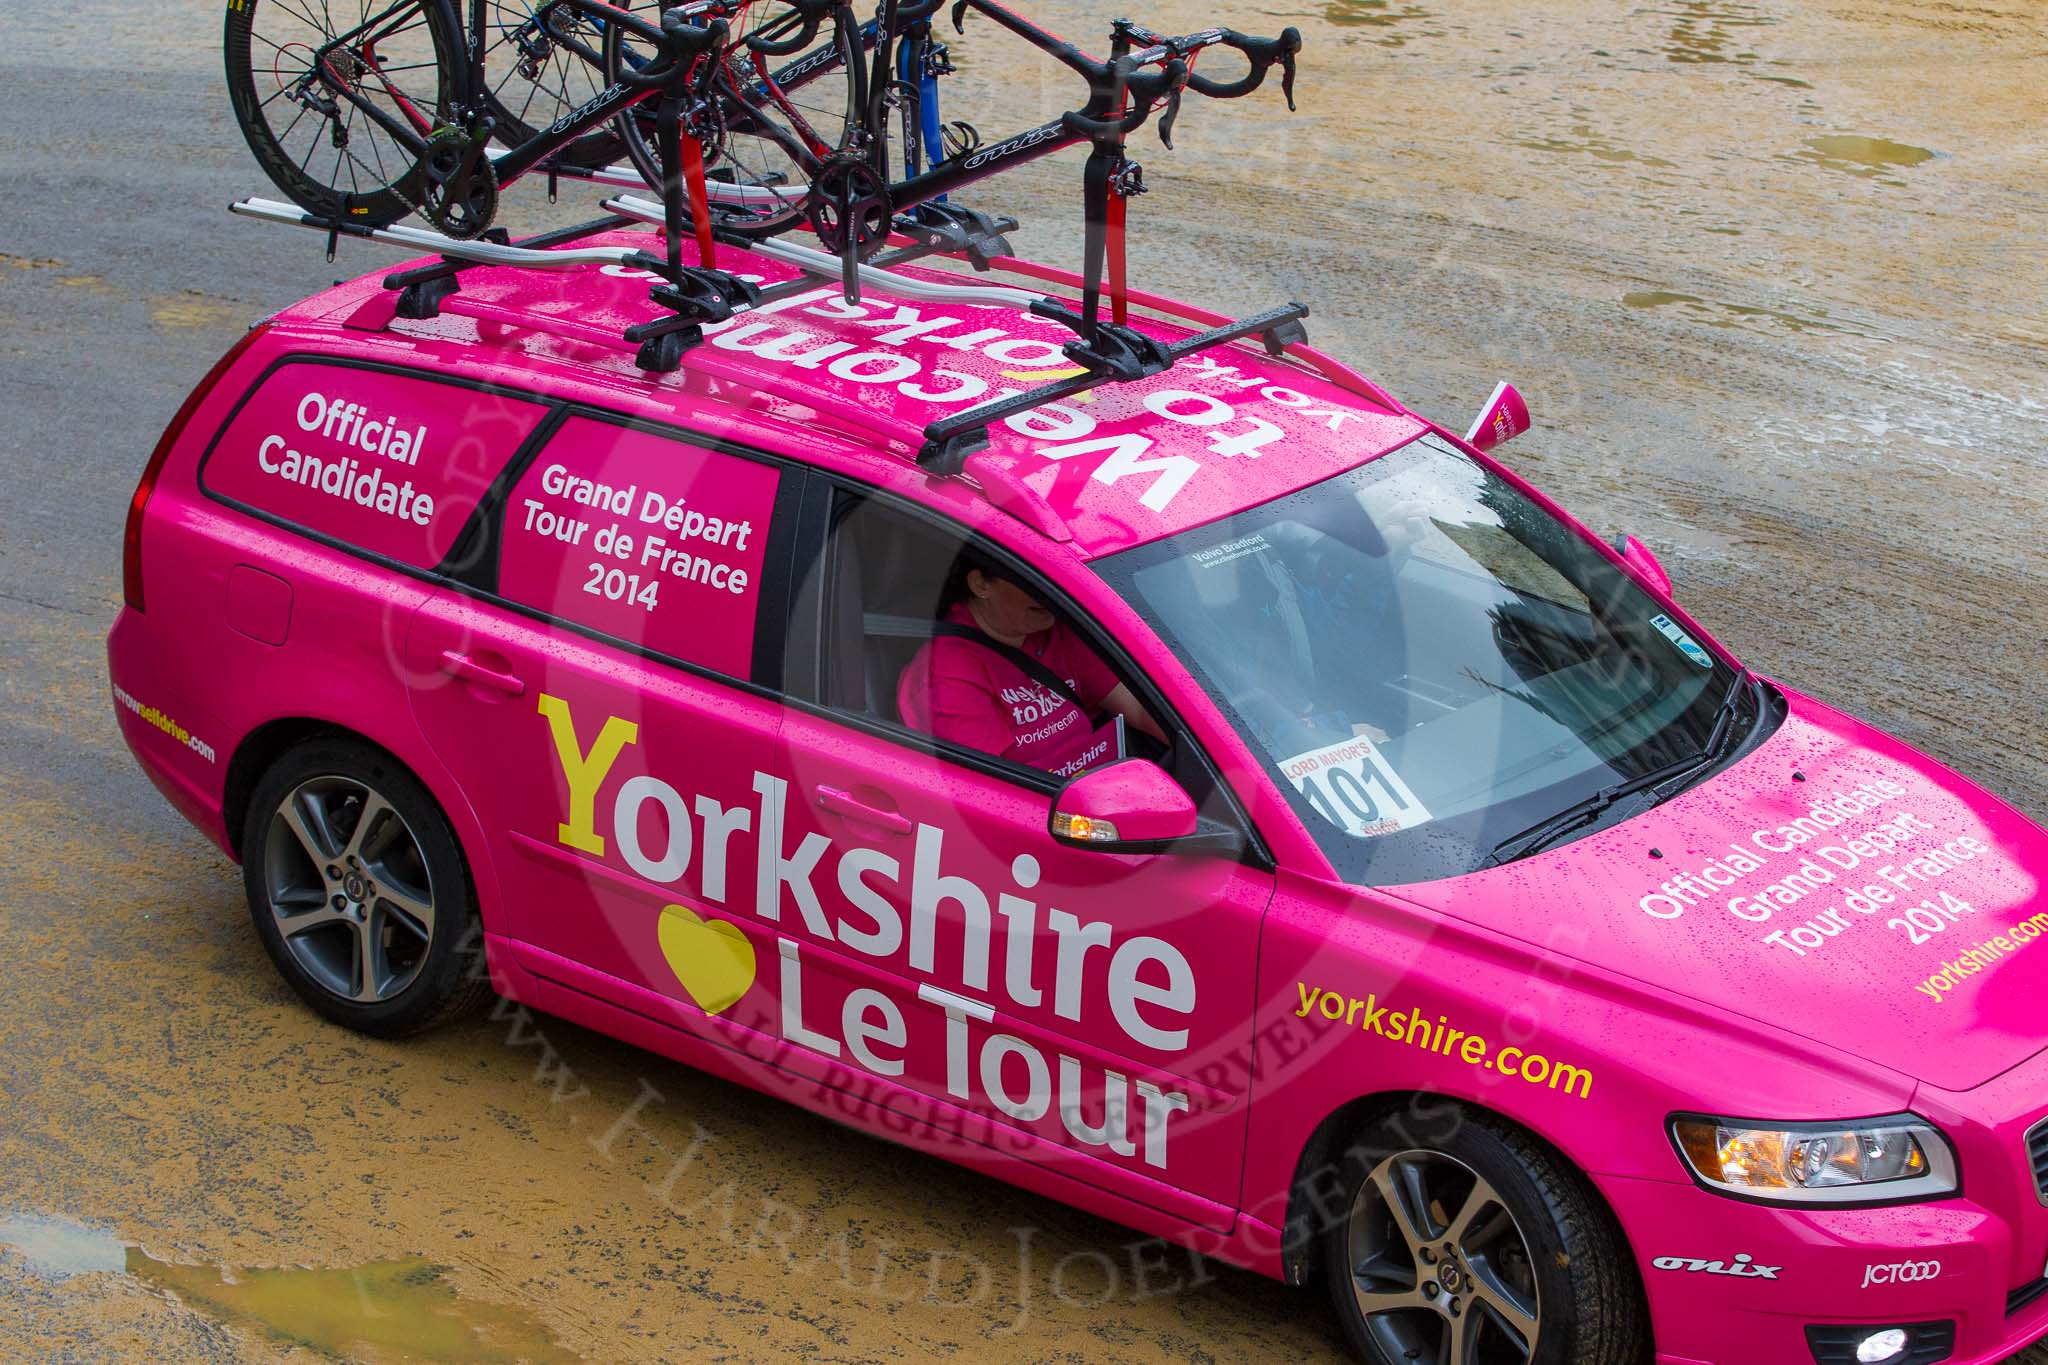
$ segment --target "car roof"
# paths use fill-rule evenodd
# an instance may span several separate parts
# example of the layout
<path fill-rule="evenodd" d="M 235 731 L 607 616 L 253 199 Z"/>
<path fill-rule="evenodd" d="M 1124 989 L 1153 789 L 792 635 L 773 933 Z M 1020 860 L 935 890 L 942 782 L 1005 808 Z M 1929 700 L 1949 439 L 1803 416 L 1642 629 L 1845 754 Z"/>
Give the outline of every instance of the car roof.
<path fill-rule="evenodd" d="M 624 329 L 667 314 L 648 297 L 652 274 L 624 264 L 586 263 L 555 270 L 483 265 L 469 267 L 433 319 L 398 319 L 381 270 L 312 297 L 272 320 L 283 346 L 302 336 L 353 353 L 604 405 L 706 432 L 917 493 L 934 485 L 913 464 L 926 424 L 997 397 L 1079 372 L 1060 348 L 1074 333 L 1021 307 L 1017 287 L 1063 299 L 1079 293 L 1073 275 L 1004 257 L 988 276 L 903 265 L 891 273 L 907 282 L 1007 285 L 1005 290 L 919 302 L 915 284 L 863 283 L 861 302 L 847 304 L 831 279 L 711 326 L 671 375 L 639 370 Z M 1367 380 L 1301 344 L 1274 358 L 1251 340 L 1203 351 L 1144 381 L 1107 385 L 990 426 L 989 448 L 973 467 L 989 500 L 1088 559 L 1114 553 L 1253 507 L 1368 460 L 1430 427 Z M 1172 343 L 1226 319 L 1148 295 L 1133 296 L 1160 318 L 1133 313 L 1132 326 Z M 771 286 L 800 278 L 799 267 L 760 252 L 721 244 L 716 265 Z M 629 227 L 578 241 L 583 246 L 659 246 L 654 233 Z"/>

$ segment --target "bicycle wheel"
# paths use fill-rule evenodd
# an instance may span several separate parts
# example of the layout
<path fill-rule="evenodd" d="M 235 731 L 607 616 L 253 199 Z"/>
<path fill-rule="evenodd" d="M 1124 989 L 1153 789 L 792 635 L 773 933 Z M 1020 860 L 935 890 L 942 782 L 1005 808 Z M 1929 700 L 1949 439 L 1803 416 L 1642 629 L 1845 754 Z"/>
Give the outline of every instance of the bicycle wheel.
<path fill-rule="evenodd" d="M 358 0 L 229 0 L 223 29 L 226 76 L 235 117 L 260 165 L 286 196 L 311 212 L 381 227 L 412 212 L 421 202 L 419 157 L 393 134 L 393 127 L 409 130 L 422 139 L 446 121 L 464 83 L 463 48 L 444 0 L 389 0 L 381 5 Z"/>
<path fill-rule="evenodd" d="M 806 222 L 811 182 L 829 159 L 850 146 L 857 131 L 864 73 L 854 63 L 864 59 L 862 30 L 852 26 L 847 11 L 803 53 L 756 58 L 745 39 L 785 40 L 803 27 L 797 13 L 769 0 L 757 0 L 734 24 L 734 38 L 724 54 L 713 105 L 701 130 L 709 193 L 721 227 L 747 237 L 770 237 Z M 653 100 L 622 114 L 618 125 L 629 158 L 651 186 L 660 186 L 662 173 L 655 128 Z M 607 36 L 606 65 L 608 77 L 654 59 L 650 44 L 615 31 Z"/>
<path fill-rule="evenodd" d="M 565 4 L 547 5 L 540 0 L 476 0 L 481 28 L 486 110 L 496 122 L 496 138 L 508 147 L 519 145 L 597 96 L 606 88 L 603 49 L 605 25 L 600 17 Z M 591 168 L 608 167 L 625 153 L 616 129 L 608 128 L 576 140 L 560 152 L 565 163 Z M 650 21 L 658 18 L 659 5 L 652 0 L 626 1 L 619 8 L 647 10 Z"/>

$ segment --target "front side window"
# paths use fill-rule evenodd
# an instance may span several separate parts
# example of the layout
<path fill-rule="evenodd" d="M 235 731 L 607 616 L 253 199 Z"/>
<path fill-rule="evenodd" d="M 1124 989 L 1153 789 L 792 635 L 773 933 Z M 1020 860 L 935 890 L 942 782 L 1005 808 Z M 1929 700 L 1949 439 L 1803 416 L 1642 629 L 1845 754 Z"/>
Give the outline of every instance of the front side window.
<path fill-rule="evenodd" d="M 1504 843 L 1600 793 L 1701 755 L 1735 692 L 1736 670 L 1709 652 L 1612 563 L 1536 504 L 1437 437 L 1424 437 L 1357 468 L 1257 508 L 1103 561 L 1099 570 L 1151 622 L 1261 758 L 1342 877 L 1363 884 L 1395 884 L 1455 875 L 1496 862 Z"/>
<path fill-rule="evenodd" d="M 503 506 L 497 591 L 510 600 L 647 650 L 734 677 L 750 675 L 767 540 L 781 472 L 772 465 L 636 427 L 578 414 L 566 420 L 522 472 Z"/>
<path fill-rule="evenodd" d="M 1076 623 L 1063 615 L 1042 589 L 1003 555 L 878 502 L 845 495 L 835 509 L 830 553 L 825 663 L 827 699 L 837 707 L 1023 768 L 1062 779 L 1123 756 L 1159 757 L 1166 749 L 1163 730 Z"/>

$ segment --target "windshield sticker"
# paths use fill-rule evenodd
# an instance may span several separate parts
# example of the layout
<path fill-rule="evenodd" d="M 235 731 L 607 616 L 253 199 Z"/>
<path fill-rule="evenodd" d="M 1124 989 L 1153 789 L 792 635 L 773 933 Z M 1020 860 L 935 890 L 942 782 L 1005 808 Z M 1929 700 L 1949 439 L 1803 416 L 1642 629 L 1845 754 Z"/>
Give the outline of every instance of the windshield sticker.
<path fill-rule="evenodd" d="M 1667 615 L 1660 614 L 1652 619 L 1651 624 L 1680 650 L 1690 660 L 1701 668 L 1712 669 L 1714 665 L 1711 655 L 1682 628 Z"/>
<path fill-rule="evenodd" d="M 1196 553 L 1192 557 L 1196 564 L 1204 568 L 1214 568 L 1256 553 L 1262 553 L 1272 547 L 1261 532 L 1231 540 Z"/>
<path fill-rule="evenodd" d="M 1375 837 L 1427 823 L 1432 816 L 1368 737 L 1362 735 L 1282 760 L 1280 770 L 1321 816 L 1353 838 Z"/>

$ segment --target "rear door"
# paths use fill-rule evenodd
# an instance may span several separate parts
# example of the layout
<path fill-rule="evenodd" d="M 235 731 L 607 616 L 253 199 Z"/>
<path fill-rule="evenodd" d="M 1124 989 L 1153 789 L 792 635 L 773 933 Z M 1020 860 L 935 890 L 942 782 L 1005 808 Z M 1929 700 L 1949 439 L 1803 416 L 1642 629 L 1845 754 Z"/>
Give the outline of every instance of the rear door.
<path fill-rule="evenodd" d="M 782 624 L 781 571 L 800 474 L 756 453 L 681 432 L 572 408 L 502 485 L 496 507 L 480 526 L 468 588 L 438 592 L 416 615 L 405 648 L 415 713 L 488 831 L 505 904 L 483 907 L 489 931 L 506 939 L 520 965 L 550 979 L 693 1028 L 733 1000 L 733 965 L 716 928 L 752 897 L 756 786 L 767 781 L 781 705 L 756 679 L 774 671 Z"/>

